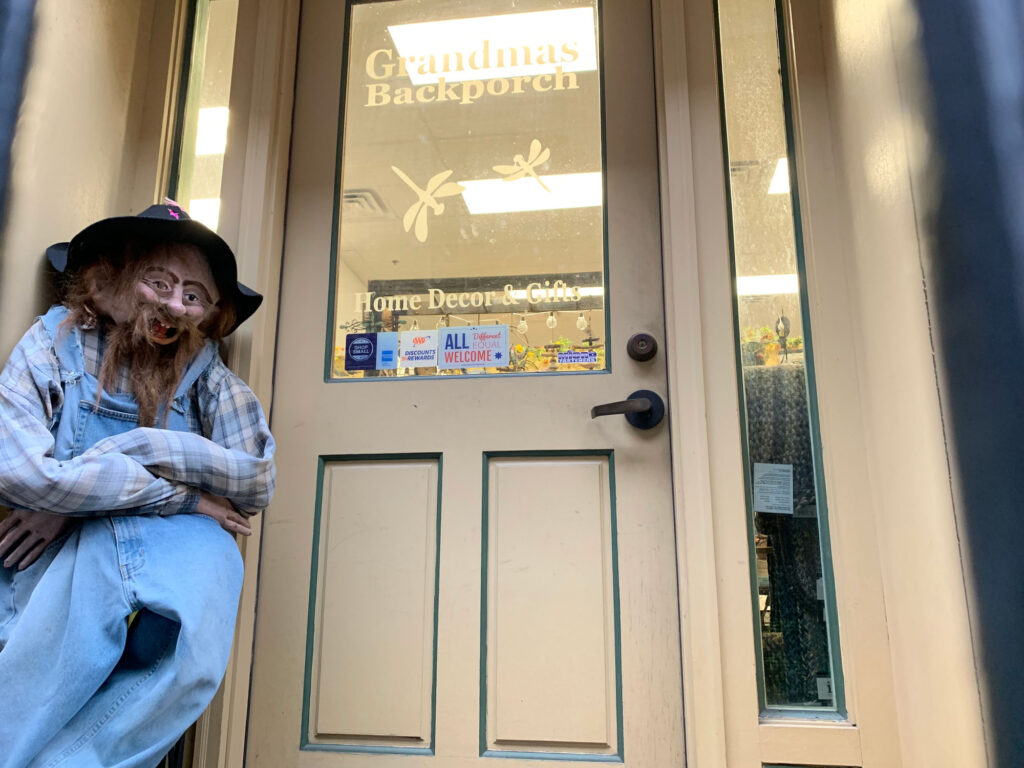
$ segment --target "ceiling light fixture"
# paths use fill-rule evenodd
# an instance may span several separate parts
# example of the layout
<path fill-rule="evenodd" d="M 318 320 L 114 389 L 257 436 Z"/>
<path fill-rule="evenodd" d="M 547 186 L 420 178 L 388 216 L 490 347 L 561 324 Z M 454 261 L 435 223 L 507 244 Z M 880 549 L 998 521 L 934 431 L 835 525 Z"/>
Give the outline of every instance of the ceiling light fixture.
<path fill-rule="evenodd" d="M 779 158 L 768 189 L 768 194 L 788 194 L 790 191 L 788 157 Z"/>
<path fill-rule="evenodd" d="M 785 274 L 746 276 L 737 276 L 737 296 L 745 296 L 793 294 L 799 293 L 799 279 L 797 274 Z"/>
<path fill-rule="evenodd" d="M 199 156 L 212 155 L 223 155 L 226 148 L 227 132 L 229 116 L 228 106 L 199 108 L 197 118 L 195 155 Z"/>
<path fill-rule="evenodd" d="M 602 173 L 598 172 L 546 175 L 539 177 L 550 191 L 546 190 L 532 176 L 510 181 L 499 179 L 465 180 L 459 182 L 464 188 L 462 197 L 471 214 L 488 214 L 567 209 L 587 207 L 600 207 L 603 202 Z"/>
<path fill-rule="evenodd" d="M 189 213 L 192 219 L 199 221 L 212 230 L 216 232 L 219 222 L 219 213 L 221 202 L 220 198 L 203 198 L 189 200 L 188 209 Z"/>

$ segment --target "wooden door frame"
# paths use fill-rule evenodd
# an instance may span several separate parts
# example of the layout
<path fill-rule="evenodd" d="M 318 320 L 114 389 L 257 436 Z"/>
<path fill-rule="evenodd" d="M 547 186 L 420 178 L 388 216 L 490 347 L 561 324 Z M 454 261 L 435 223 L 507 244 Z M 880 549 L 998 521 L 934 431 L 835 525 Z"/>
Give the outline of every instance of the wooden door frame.
<path fill-rule="evenodd" d="M 724 710 L 713 532 L 702 348 L 685 329 L 703 320 L 699 302 L 680 307 L 670 299 L 697 282 L 697 202 L 693 153 L 689 150 L 691 109 L 712 109 L 716 119 L 699 129 L 717 131 L 717 78 L 701 80 L 712 87 L 705 94 L 688 94 L 686 27 L 683 0 L 654 0 L 660 174 L 662 179 L 663 258 L 665 267 L 666 323 L 665 349 L 669 351 L 671 419 L 678 559 L 686 745 L 689 765 L 725 766 Z M 241 0 L 232 91 L 232 109 L 236 102 L 249 117 L 248 130 L 239 141 L 232 135 L 225 164 L 223 224 L 240 257 L 240 278 L 267 296 L 262 310 L 233 348 L 231 362 L 265 404 L 272 403 L 274 356 L 287 184 L 287 169 L 301 0 Z M 238 620 L 238 633 L 223 691 L 199 730 L 193 765 L 239 768 L 243 765 L 255 615 L 259 544 L 264 521 L 258 518 L 244 552 L 247 565 Z M 704 174 L 721 176 L 721 161 L 712 156 Z M 724 187 L 721 195 L 709 200 L 724 214 Z M 241 202 L 236 210 L 227 206 L 233 189 Z M 728 253 L 726 232 L 719 232 L 720 246 Z"/>
<path fill-rule="evenodd" d="M 927 95 L 922 92 L 912 3 L 783 0 L 790 94 L 811 320 L 822 355 L 816 359 L 818 397 L 848 711 L 843 721 L 760 714 L 750 587 L 736 362 L 732 355 L 710 352 L 733 347 L 735 332 L 712 0 L 655 0 L 658 50 L 667 341 L 674 354 L 670 371 L 687 757 L 698 768 L 769 764 L 866 766 L 984 765 L 985 750 L 963 575 L 945 452 L 938 377 L 931 348 L 926 287 L 921 266 L 930 244 L 919 234 L 927 229 Z M 699 306 L 684 306 L 674 299 L 696 283 Z M 934 740 L 935 723 L 958 723 L 957 731 Z M 922 583 L 934 591 L 935 606 L 922 596 Z"/>
<path fill-rule="evenodd" d="M 230 103 L 232 111 L 245 117 L 231 120 L 222 180 L 221 231 L 238 256 L 239 279 L 265 296 L 260 312 L 234 334 L 228 364 L 249 383 L 271 417 L 278 304 L 283 250 L 285 212 L 300 9 L 300 0 L 239 0 Z M 244 759 L 260 547 L 264 518 L 260 515 L 253 519 L 252 535 L 240 543 L 246 567 L 236 626 L 236 638 L 221 691 L 198 724 L 193 757 L 193 768 L 243 766 Z"/>
<path fill-rule="evenodd" d="M 900 337 L 912 345 L 928 330 L 924 299 L 911 274 L 882 288 L 860 279 L 858 298 L 847 295 L 862 254 L 845 245 L 852 227 L 848 189 L 857 183 L 832 144 L 847 125 L 832 125 L 837 105 L 796 96 L 799 180 L 806 192 L 803 221 L 809 235 L 807 282 L 818 299 L 810 312 L 819 340 L 828 337 L 852 350 L 847 359 L 818 365 L 823 438 L 837 446 L 825 460 L 832 510 L 864 508 L 864 515 L 848 515 L 832 527 L 838 602 L 850 715 L 847 721 L 773 720 L 758 713 L 745 510 L 735 356 L 711 351 L 732 347 L 734 333 L 725 184 L 712 0 L 653 0 L 665 300 L 673 477 L 687 765 L 702 768 L 768 763 L 868 766 L 899 765 L 906 756 L 901 741 L 925 738 L 926 717 L 899 709 L 914 693 L 896 686 L 911 684 L 923 663 L 942 664 L 942 650 L 921 645 L 923 630 L 889 639 L 885 605 L 918 617 L 923 612 L 906 564 L 894 565 L 882 543 L 894 529 L 876 500 L 907 481 L 952 507 L 923 464 L 907 474 L 856 483 L 853 473 L 880 474 L 868 448 L 881 438 L 912 445 L 913 428 L 887 427 L 872 416 L 872 380 L 858 373 L 858 360 L 871 362 L 867 328 L 855 322 L 856 301 L 895 300 L 910 308 L 916 324 Z M 235 338 L 230 361 L 266 405 L 271 405 L 300 0 L 240 0 L 231 105 L 245 120 L 233 120 L 225 159 L 222 228 L 239 255 L 241 279 L 265 295 L 264 308 Z M 262 518 L 243 547 L 247 566 L 238 621 L 238 636 L 222 692 L 199 727 L 194 766 L 243 766 Z M 815 69 L 835 78 L 836 34 L 822 18 L 824 62 L 790 61 L 802 78 Z M 917 359 L 907 397 L 938 402 L 934 374 L 927 359 Z M 969 721 L 966 752 L 979 748 L 980 708 L 968 701 L 957 710 Z M 949 600 L 959 613 L 949 617 L 960 653 L 969 634 L 962 594 Z M 933 454 L 942 450 L 941 421 L 922 410 Z M 931 686 L 951 699 L 964 701 L 964 680 Z M 932 534 L 955 546 L 955 528 L 933 526 Z M 894 67 L 879 73 L 886 87 L 901 80 Z M 947 562 L 942 574 L 947 584 L 963 579 Z M 933 507 L 911 513 L 924 524 Z M 822 15 L 837 3 L 821 0 Z"/>

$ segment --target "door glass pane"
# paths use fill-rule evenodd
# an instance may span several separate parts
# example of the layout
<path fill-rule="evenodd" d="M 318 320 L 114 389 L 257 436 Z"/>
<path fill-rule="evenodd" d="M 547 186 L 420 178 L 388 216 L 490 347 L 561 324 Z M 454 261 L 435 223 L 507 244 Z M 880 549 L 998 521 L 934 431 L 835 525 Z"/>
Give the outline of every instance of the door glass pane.
<path fill-rule="evenodd" d="M 792 134 L 788 109 L 780 7 L 772 0 L 718 0 L 723 105 L 726 131 L 734 267 L 737 349 L 740 364 L 752 560 L 752 585 L 759 653 L 759 685 L 762 709 L 844 710 L 824 489 L 815 399 L 812 352 L 797 195 L 793 170 Z"/>
<path fill-rule="evenodd" d="M 475 374 L 588 373 L 607 369 L 603 160 L 597 5 L 595 0 L 392 0 L 349 4 L 335 251 L 333 260 L 327 378 L 332 379 L 418 377 Z"/>

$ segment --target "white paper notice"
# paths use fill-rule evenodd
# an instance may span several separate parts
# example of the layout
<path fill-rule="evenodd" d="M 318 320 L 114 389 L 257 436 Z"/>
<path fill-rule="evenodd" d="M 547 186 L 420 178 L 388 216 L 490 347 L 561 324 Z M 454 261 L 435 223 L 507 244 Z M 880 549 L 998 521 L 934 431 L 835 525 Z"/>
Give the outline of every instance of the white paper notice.
<path fill-rule="evenodd" d="M 753 498 L 754 511 L 764 513 L 788 514 L 792 515 L 794 511 L 793 498 L 793 467 L 789 464 L 754 463 Z"/>
<path fill-rule="evenodd" d="M 818 700 L 829 701 L 833 700 L 834 696 L 831 677 L 817 677 L 816 681 L 818 696 Z"/>

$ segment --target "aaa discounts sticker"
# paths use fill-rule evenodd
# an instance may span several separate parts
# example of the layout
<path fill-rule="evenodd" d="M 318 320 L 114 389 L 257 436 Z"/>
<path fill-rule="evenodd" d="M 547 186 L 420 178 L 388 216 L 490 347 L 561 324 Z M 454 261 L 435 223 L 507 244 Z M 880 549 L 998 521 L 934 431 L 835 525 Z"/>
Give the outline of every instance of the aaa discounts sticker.
<path fill-rule="evenodd" d="M 401 366 L 405 368 L 426 367 L 435 367 L 437 363 L 438 341 L 438 332 L 434 330 L 426 331 L 415 330 L 411 331 L 401 331 L 400 336 Z"/>

